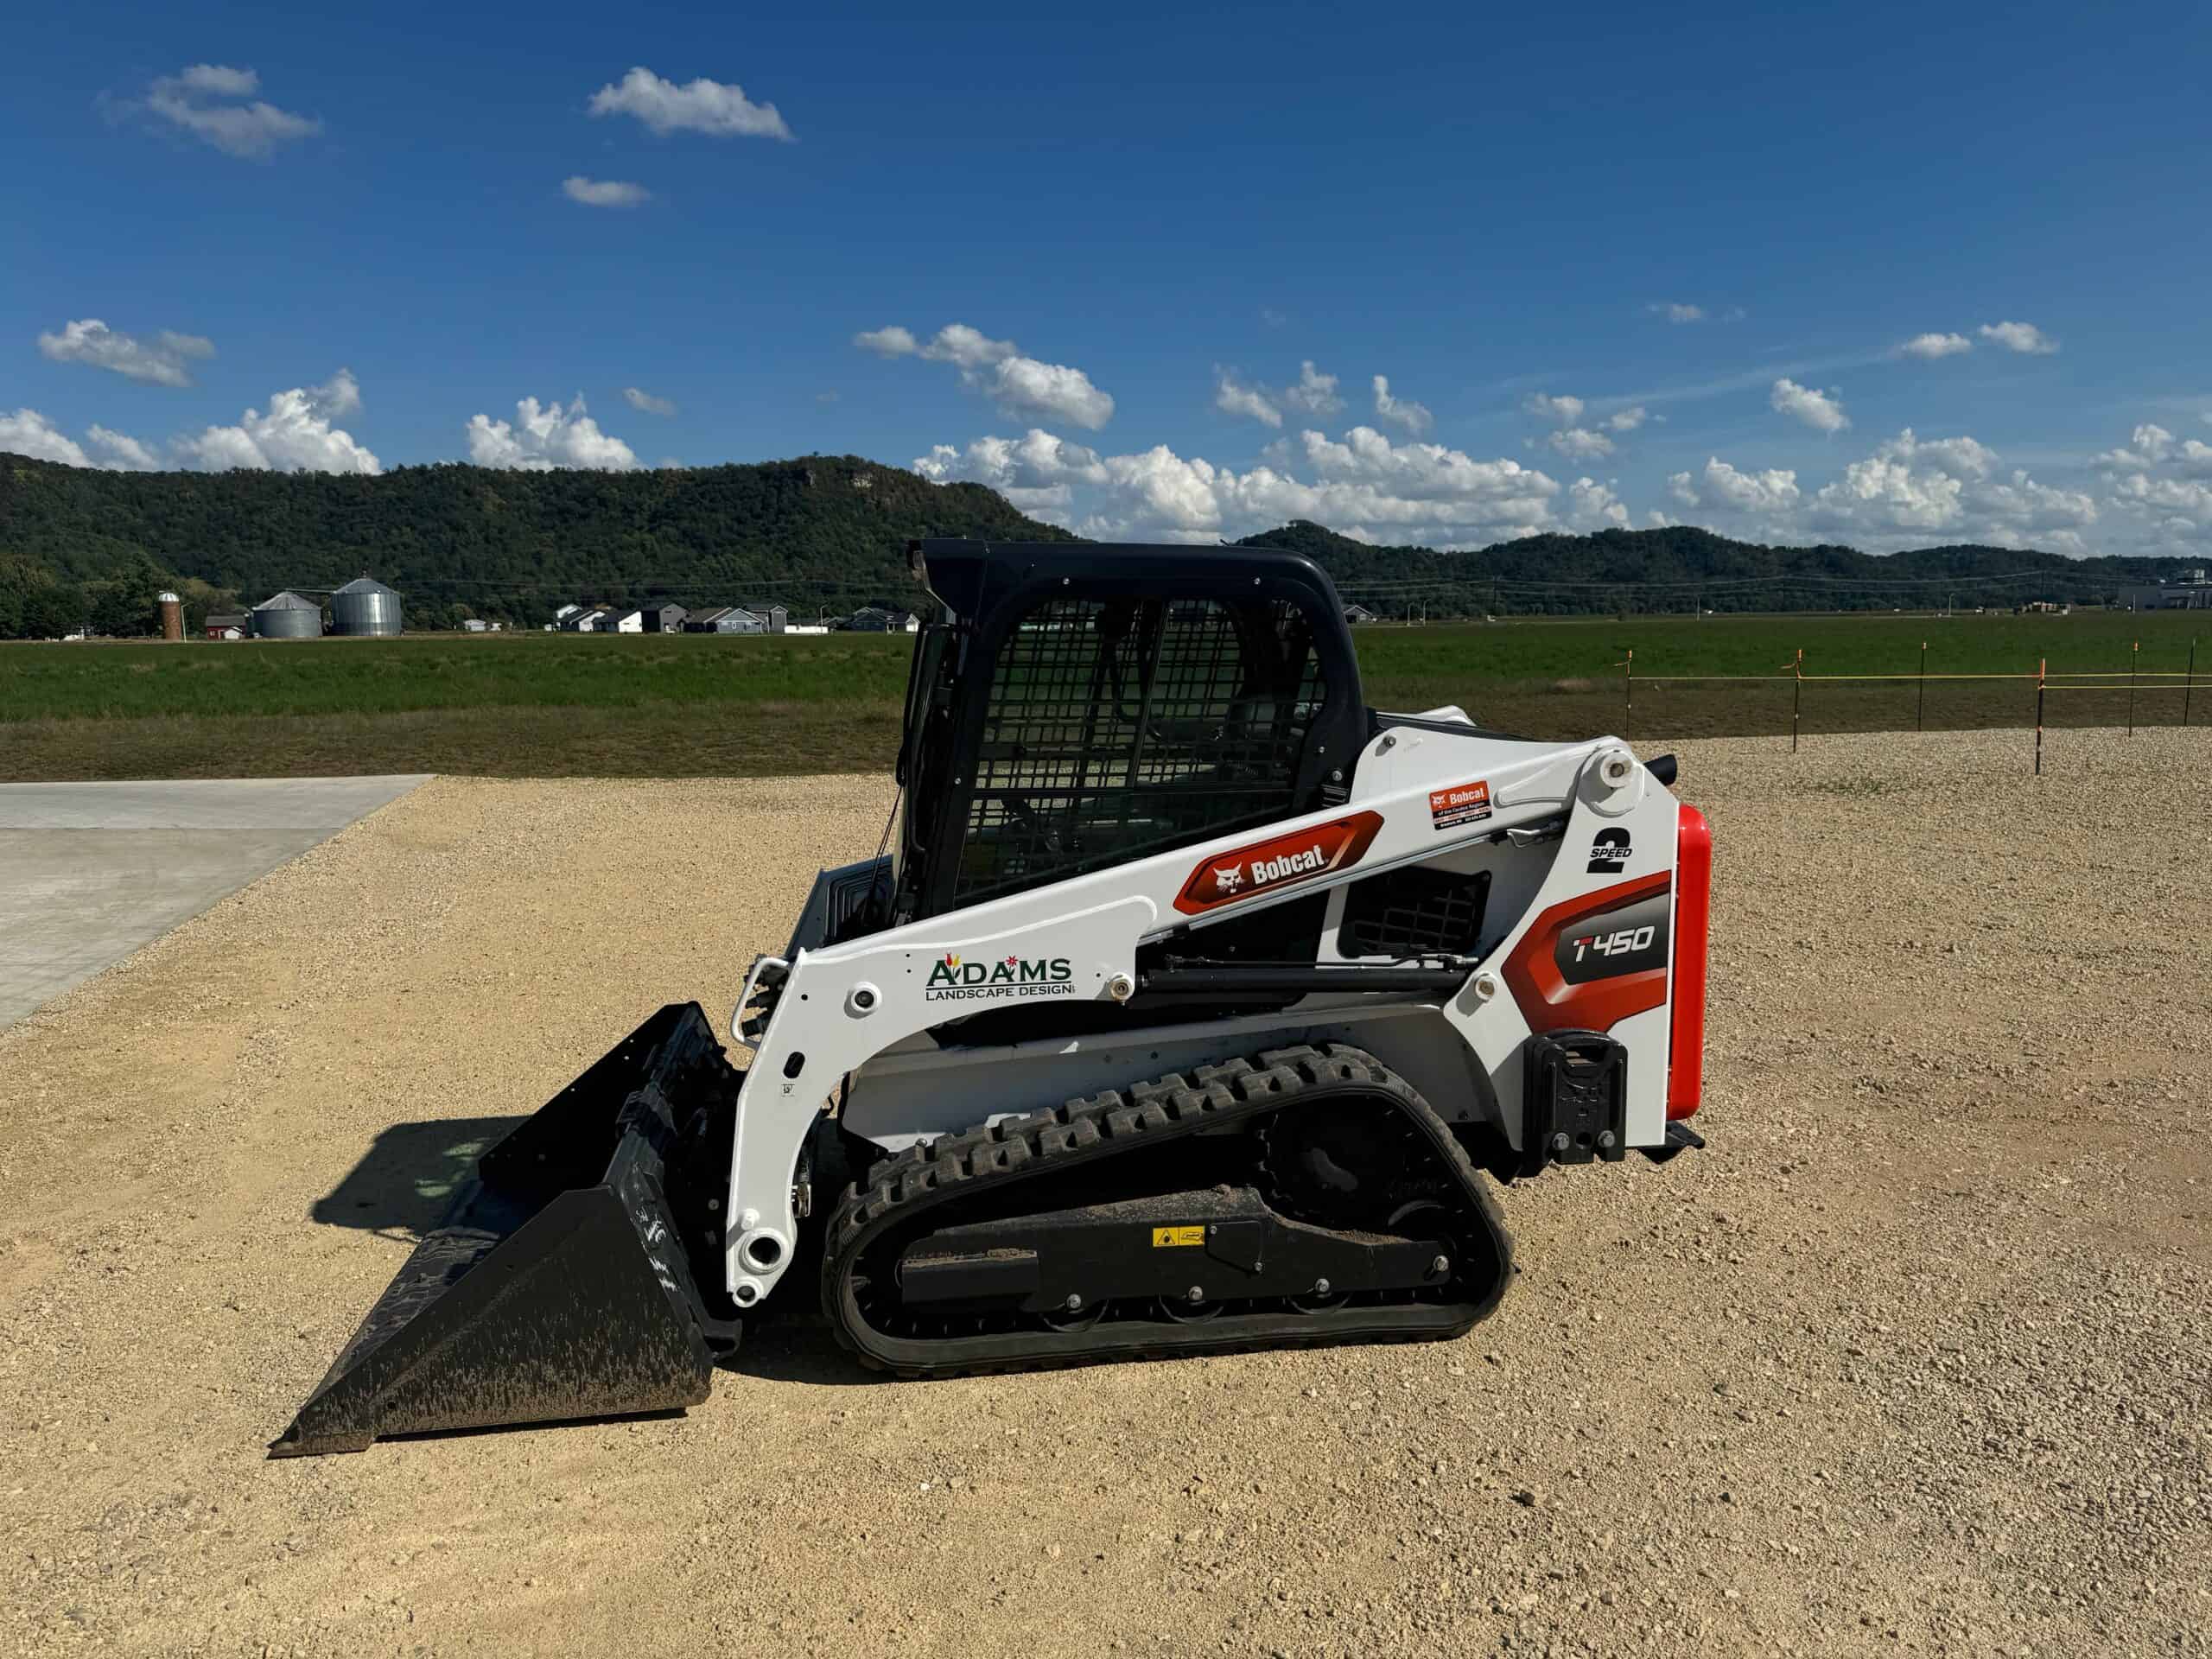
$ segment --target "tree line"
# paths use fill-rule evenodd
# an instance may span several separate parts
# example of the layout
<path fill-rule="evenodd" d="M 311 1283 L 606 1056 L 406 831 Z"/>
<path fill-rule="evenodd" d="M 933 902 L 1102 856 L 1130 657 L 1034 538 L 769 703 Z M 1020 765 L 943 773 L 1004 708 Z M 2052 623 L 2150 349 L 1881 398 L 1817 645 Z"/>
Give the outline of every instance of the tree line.
<path fill-rule="evenodd" d="M 286 588 L 315 595 L 367 573 L 400 591 L 410 627 L 454 627 L 471 617 L 535 627 L 565 603 L 785 604 L 795 620 L 912 594 L 904 544 L 927 535 L 1071 541 L 1069 532 L 1031 520 L 983 486 L 938 483 L 852 455 L 630 473 L 502 471 L 454 463 L 400 468 L 379 477 L 243 471 L 218 474 L 107 472 L 0 454 L 0 638 L 50 638 L 81 631 L 129 637 L 158 632 L 157 594 L 177 591 L 194 633 L 209 612 L 245 608 Z M 1948 546 L 1877 558 L 1845 547 L 1768 548 L 1686 528 L 1533 537 L 1470 553 L 1367 544 L 1300 521 L 1241 543 L 1306 551 L 1331 572 L 1346 597 L 1386 615 L 1927 607 L 1953 582 L 1966 603 L 2092 602 L 2177 572 L 2178 560 L 2076 559 L 2007 549 Z"/>

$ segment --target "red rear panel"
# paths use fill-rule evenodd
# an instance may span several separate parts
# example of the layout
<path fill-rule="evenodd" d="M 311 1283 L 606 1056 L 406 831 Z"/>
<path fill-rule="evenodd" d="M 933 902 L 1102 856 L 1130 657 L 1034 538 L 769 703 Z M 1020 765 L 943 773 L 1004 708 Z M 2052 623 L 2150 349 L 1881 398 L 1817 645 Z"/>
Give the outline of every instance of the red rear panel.
<path fill-rule="evenodd" d="M 1673 944 L 1670 1048 L 1667 1115 L 1669 1120 L 1687 1119 L 1699 1109 L 1701 1093 L 1712 853 L 1712 837 L 1705 817 L 1696 808 L 1684 804 L 1679 810 L 1675 912 Z"/>

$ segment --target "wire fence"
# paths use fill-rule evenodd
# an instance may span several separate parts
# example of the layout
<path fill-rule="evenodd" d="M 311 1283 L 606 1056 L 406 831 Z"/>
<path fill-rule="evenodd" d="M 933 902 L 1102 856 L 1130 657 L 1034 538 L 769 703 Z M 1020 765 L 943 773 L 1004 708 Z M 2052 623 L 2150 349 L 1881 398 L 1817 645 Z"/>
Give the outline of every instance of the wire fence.
<path fill-rule="evenodd" d="M 2039 658 L 2034 671 L 1928 672 L 1928 643 L 1921 645 L 1919 670 L 1912 673 L 1806 673 L 1804 650 L 1796 650 L 1791 661 L 1764 674 L 1636 675 L 1632 647 L 1614 667 L 1623 670 L 1623 738 L 1631 736 L 1637 685 L 1749 683 L 1791 685 L 1790 753 L 1799 750 L 1805 685 L 1910 683 L 1916 686 L 1914 730 L 1924 731 L 1928 684 L 1961 682 L 2017 683 L 2034 688 L 2033 760 L 2035 775 L 2042 775 L 2048 698 L 2082 692 L 2126 696 L 2125 731 L 2132 738 L 2136 728 L 2139 698 L 2178 693 L 2182 698 L 2178 719 L 2159 724 L 2193 725 L 2197 645 L 2191 637 L 2186 669 L 2178 671 L 2140 669 L 2140 641 L 2132 642 L 2130 667 L 2126 670 L 2051 671 L 2047 658 Z"/>

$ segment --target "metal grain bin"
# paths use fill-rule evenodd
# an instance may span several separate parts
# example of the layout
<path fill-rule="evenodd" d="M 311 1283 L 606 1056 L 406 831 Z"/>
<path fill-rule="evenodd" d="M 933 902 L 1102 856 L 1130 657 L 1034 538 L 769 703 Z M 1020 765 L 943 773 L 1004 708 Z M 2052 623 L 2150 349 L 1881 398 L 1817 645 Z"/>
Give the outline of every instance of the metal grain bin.
<path fill-rule="evenodd" d="M 321 603 L 288 590 L 281 591 L 252 609 L 251 626 L 254 637 L 286 639 L 320 638 L 322 631 Z"/>
<path fill-rule="evenodd" d="M 402 632 L 401 598 L 397 593 L 365 575 L 336 589 L 330 598 L 334 632 L 340 635 L 396 636 Z"/>

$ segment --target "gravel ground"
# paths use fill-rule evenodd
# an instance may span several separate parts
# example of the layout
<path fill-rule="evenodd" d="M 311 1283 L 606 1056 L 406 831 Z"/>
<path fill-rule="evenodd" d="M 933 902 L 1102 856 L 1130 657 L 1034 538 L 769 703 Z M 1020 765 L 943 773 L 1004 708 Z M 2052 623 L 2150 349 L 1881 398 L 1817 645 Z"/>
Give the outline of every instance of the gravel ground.
<path fill-rule="evenodd" d="M 528 1111 L 654 1005 L 696 995 L 720 1016 L 752 954 L 779 944 L 813 868 L 874 849 L 888 795 L 872 779 L 607 784 L 440 780 L 372 816 L 0 1036 L 0 1535 L 9 1550 L 0 1645 L 22 1653 L 734 1652 L 780 1655 L 1709 1653 L 2202 1654 L 2212 1650 L 2212 1236 L 2202 1126 L 2212 1001 L 2204 734 L 2063 734 L 2039 783 L 2019 734 L 1817 738 L 1793 760 L 1772 740 L 1684 745 L 1683 792 L 1709 810 L 1719 845 L 1705 1155 L 1555 1173 L 1503 1195 L 1523 1271 L 1498 1315 L 1459 1342 L 917 1384 L 868 1380 L 803 1322 L 767 1331 L 688 1418 L 385 1444 L 362 1457 L 267 1462 L 261 1454 L 405 1255 L 493 1118 Z"/>

